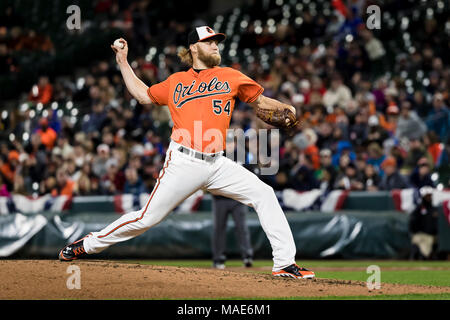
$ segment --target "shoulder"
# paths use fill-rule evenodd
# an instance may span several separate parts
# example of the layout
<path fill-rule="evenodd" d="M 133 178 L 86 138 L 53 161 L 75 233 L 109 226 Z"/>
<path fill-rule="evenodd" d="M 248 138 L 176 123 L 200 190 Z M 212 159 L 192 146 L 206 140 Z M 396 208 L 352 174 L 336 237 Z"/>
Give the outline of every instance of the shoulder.
<path fill-rule="evenodd" d="M 177 72 L 173 73 L 166 78 L 166 80 L 171 81 L 181 78 L 185 76 L 187 72 L 185 71 L 179 71 L 181 72 Z"/>
<path fill-rule="evenodd" d="M 243 73 L 236 69 L 229 67 L 216 67 L 218 72 L 226 74 L 235 76 L 239 76 L 243 75 Z"/>
<path fill-rule="evenodd" d="M 165 81 L 179 81 L 177 80 L 182 79 L 188 77 L 190 73 L 189 74 L 189 70 L 185 70 L 187 71 L 180 71 L 173 73 L 167 77 Z"/>
<path fill-rule="evenodd" d="M 229 79 L 236 84 L 256 84 L 257 82 L 253 79 L 247 75 L 236 69 L 229 67 L 221 67 L 220 70 L 221 74 L 225 76 L 225 77 Z"/>

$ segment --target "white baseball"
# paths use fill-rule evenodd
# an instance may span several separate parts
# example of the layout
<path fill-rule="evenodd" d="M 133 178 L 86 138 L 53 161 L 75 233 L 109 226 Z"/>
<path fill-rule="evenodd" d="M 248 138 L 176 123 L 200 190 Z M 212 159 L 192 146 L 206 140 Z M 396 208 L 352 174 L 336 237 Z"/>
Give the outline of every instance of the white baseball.
<path fill-rule="evenodd" d="M 120 40 L 118 39 L 116 39 L 113 44 L 114 46 L 119 48 L 122 49 L 124 48 L 124 43 L 120 42 Z"/>

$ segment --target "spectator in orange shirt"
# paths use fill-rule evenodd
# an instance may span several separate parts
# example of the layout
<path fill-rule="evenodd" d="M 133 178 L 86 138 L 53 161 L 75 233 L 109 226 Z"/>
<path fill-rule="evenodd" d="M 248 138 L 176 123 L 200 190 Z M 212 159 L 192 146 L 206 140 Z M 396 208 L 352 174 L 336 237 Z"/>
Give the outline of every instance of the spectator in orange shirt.
<path fill-rule="evenodd" d="M 8 157 L 8 161 L 4 163 L 0 166 L 0 171 L 4 179 L 5 184 L 7 185 L 7 190 L 12 191 L 14 183 L 15 174 L 17 169 L 17 167 L 19 164 L 19 154 L 20 153 L 15 150 L 13 150 L 9 152 Z"/>
<path fill-rule="evenodd" d="M 53 87 L 49 82 L 49 80 L 47 76 L 41 76 L 38 81 L 38 84 L 35 84 L 32 88 L 29 94 L 28 99 L 29 101 L 38 103 L 47 104 L 51 101 L 53 94 Z"/>
<path fill-rule="evenodd" d="M 433 159 L 433 166 L 437 165 L 439 161 L 439 159 L 444 148 L 442 143 L 440 143 L 439 138 L 435 132 L 433 131 L 429 131 L 423 136 L 425 146 L 432 157 Z"/>
<path fill-rule="evenodd" d="M 320 163 L 319 150 L 317 146 L 315 145 L 317 141 L 317 135 L 312 128 L 307 128 L 302 131 L 304 132 L 298 134 L 294 137 L 293 142 L 301 151 L 304 155 L 308 157 L 308 162 L 314 170 L 320 169 Z"/>
<path fill-rule="evenodd" d="M 327 112 L 325 108 L 322 104 L 316 104 L 311 107 L 311 111 L 304 115 L 308 118 L 309 122 L 312 126 L 316 126 L 320 124 L 327 116 L 326 117 Z"/>
<path fill-rule="evenodd" d="M 317 139 L 317 135 L 313 129 L 309 128 L 305 129 L 304 129 L 303 133 L 304 133 L 306 137 L 308 142 L 308 146 L 303 150 L 305 154 L 305 155 L 309 156 L 314 169 L 316 170 L 320 168 L 320 161 L 319 150 L 317 146 L 316 145 Z"/>
<path fill-rule="evenodd" d="M 399 109 L 397 105 L 390 105 L 387 109 L 386 111 L 387 115 L 385 119 L 383 115 L 379 115 L 379 122 L 382 127 L 392 135 L 395 134 L 398 119 L 399 115 Z"/>
<path fill-rule="evenodd" d="M 48 120 L 45 118 L 41 118 L 39 122 L 40 126 L 41 127 L 37 130 L 37 134 L 41 137 L 41 143 L 45 145 L 47 149 L 48 150 L 52 150 L 57 138 L 57 134 L 54 129 L 52 129 L 49 125 Z"/>
<path fill-rule="evenodd" d="M 73 195 L 75 184 L 75 182 L 70 179 L 66 169 L 64 168 L 59 168 L 56 173 L 56 180 L 57 184 L 55 189 L 52 190 L 52 195 L 55 196 L 59 195 L 63 195 L 71 197 Z"/>

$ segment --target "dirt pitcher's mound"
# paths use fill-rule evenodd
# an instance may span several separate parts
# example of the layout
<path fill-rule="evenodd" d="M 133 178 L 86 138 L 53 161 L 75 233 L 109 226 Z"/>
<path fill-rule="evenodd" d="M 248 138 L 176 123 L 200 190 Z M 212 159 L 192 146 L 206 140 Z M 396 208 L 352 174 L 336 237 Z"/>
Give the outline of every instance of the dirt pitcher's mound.
<path fill-rule="evenodd" d="M 227 271 L 211 269 L 140 265 L 101 261 L 78 260 L 71 263 L 66 263 L 50 260 L 0 260 L 0 299 L 142 299 L 229 298 L 236 297 L 245 299 L 251 298 L 291 297 L 308 296 L 312 297 L 325 296 L 342 296 L 415 293 L 450 293 L 450 287 L 437 287 L 387 284 L 383 282 L 380 290 L 369 291 L 364 282 L 327 279 L 299 280 L 272 277 L 272 275 L 239 271 Z"/>

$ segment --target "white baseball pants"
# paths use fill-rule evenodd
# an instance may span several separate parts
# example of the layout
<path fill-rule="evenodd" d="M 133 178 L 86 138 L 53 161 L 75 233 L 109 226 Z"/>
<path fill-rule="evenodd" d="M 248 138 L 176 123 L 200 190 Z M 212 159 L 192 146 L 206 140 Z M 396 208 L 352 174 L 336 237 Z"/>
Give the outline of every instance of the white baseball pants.
<path fill-rule="evenodd" d="M 177 150 L 180 145 L 171 140 L 166 156 L 165 162 L 155 186 L 146 204 L 142 209 L 125 214 L 99 232 L 94 232 L 84 240 L 84 247 L 87 253 L 98 253 L 116 243 L 128 240 L 141 234 L 161 221 L 180 203 L 199 189 L 202 189 L 211 193 L 228 197 L 254 208 L 257 214 L 261 225 L 271 244 L 274 264 L 273 271 L 277 271 L 285 267 L 295 263 L 296 248 L 290 227 L 272 188 L 260 180 L 256 175 L 225 156 L 220 156 L 211 162 L 194 158 Z"/>

